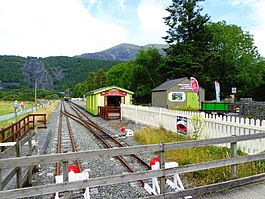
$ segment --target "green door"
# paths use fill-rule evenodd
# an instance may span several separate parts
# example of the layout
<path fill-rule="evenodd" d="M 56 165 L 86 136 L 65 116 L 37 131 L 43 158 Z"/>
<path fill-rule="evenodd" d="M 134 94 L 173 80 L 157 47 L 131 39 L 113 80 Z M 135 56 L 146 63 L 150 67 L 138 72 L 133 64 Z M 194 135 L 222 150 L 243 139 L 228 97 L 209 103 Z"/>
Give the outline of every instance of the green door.
<path fill-rule="evenodd" d="M 199 109 L 199 105 L 198 101 L 197 94 L 193 92 L 187 92 L 187 107 L 195 108 Z"/>

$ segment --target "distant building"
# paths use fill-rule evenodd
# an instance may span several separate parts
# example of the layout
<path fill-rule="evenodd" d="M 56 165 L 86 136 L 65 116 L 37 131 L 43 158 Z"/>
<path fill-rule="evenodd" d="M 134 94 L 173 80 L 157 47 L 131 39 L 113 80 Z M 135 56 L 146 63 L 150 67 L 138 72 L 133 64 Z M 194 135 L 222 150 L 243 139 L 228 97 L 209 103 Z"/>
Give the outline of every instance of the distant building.
<path fill-rule="evenodd" d="M 69 90 L 65 90 L 64 93 L 65 94 L 67 95 L 68 93 L 68 95 L 72 93 L 73 92 Z"/>
<path fill-rule="evenodd" d="M 189 78 L 185 77 L 184 78 L 180 78 L 166 81 L 157 87 L 152 90 L 152 106 L 156 106 L 160 107 L 169 108 L 184 107 L 199 108 L 198 98 L 197 97 L 196 93 L 193 92 L 191 87 Z M 205 89 L 201 87 L 200 87 L 199 91 L 200 95 L 200 101 L 204 101 L 205 99 Z"/>

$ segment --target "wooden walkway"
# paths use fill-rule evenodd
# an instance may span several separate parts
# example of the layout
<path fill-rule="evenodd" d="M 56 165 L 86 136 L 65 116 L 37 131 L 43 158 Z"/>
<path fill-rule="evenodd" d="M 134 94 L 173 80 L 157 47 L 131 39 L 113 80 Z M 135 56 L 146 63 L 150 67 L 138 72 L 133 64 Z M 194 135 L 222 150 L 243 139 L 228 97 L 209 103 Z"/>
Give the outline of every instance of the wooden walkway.
<path fill-rule="evenodd" d="M 194 199 L 198 198 L 203 199 L 265 199 L 265 180 L 262 181 L 250 184 L 243 186 L 237 187 L 223 191 L 198 197 L 194 197 Z"/>

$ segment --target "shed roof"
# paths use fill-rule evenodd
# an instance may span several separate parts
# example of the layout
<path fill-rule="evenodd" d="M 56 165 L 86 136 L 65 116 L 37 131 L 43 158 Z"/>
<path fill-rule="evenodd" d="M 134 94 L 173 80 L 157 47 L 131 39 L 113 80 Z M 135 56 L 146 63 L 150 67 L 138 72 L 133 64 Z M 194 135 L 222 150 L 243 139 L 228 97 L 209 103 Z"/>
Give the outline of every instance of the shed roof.
<path fill-rule="evenodd" d="M 183 80 L 187 78 L 188 77 L 182 77 L 184 78 L 172 79 L 174 80 L 169 80 L 163 83 L 157 87 L 152 90 L 152 92 L 155 91 L 165 91 L 172 87 L 173 86 L 179 83 Z"/>
<path fill-rule="evenodd" d="M 104 87 L 93 90 L 86 93 L 88 95 L 93 94 L 97 94 L 108 90 L 115 89 L 123 91 L 130 94 L 133 94 L 134 92 L 127 90 L 117 86 L 113 85 L 113 86 Z"/>

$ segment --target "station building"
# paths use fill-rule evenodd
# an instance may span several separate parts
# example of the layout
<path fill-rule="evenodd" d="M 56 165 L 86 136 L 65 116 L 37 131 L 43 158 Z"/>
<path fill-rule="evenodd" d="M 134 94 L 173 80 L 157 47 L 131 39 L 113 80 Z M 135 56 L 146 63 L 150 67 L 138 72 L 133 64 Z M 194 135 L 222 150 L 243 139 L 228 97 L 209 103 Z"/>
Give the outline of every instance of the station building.
<path fill-rule="evenodd" d="M 90 92 L 86 93 L 86 107 L 87 111 L 94 115 L 99 115 L 107 119 L 113 119 L 120 118 L 120 105 L 123 104 L 132 104 L 132 98 L 133 92 L 116 86 L 108 86 L 110 87 L 105 87 L 90 91 Z"/>

